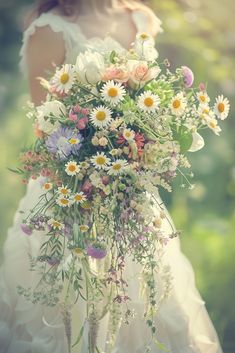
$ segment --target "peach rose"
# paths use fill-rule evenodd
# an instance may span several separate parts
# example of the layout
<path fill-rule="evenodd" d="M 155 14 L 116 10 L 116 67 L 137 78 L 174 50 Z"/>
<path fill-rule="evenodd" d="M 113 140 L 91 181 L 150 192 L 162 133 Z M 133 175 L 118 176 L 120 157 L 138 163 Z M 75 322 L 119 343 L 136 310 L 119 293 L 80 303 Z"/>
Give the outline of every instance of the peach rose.
<path fill-rule="evenodd" d="M 37 122 L 34 127 L 34 133 L 36 137 L 40 139 L 43 138 L 44 135 L 43 131 L 39 129 L 39 125 Z"/>
<path fill-rule="evenodd" d="M 129 73 L 125 69 L 120 66 L 118 67 L 113 65 L 113 66 L 108 67 L 105 71 L 103 76 L 103 80 L 106 81 L 110 80 L 114 80 L 121 83 L 126 82 L 128 81 L 129 77 Z"/>
<path fill-rule="evenodd" d="M 129 83 L 131 86 L 136 85 L 144 85 L 146 82 L 151 80 L 157 77 L 160 72 L 160 68 L 158 67 L 153 67 L 149 68 L 148 63 L 145 61 L 129 60 L 128 63 L 128 67 L 130 71 L 130 76 Z"/>

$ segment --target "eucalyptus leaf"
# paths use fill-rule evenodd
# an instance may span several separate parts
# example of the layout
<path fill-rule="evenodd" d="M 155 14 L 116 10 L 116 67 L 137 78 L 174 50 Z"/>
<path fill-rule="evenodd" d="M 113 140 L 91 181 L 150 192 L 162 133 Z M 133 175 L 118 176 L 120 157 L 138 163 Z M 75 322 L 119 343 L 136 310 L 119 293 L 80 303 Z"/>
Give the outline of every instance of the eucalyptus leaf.
<path fill-rule="evenodd" d="M 79 344 L 80 341 L 83 335 L 84 329 L 85 324 L 84 324 L 81 329 L 79 333 L 78 337 L 74 344 L 73 343 L 72 348 Z"/>
<path fill-rule="evenodd" d="M 180 152 L 183 153 L 187 152 L 190 148 L 192 144 L 193 140 L 193 136 L 192 135 L 186 128 L 182 126 L 183 127 L 179 127 L 179 129 L 174 131 L 173 134 L 173 138 L 179 143 L 180 147 Z"/>
<path fill-rule="evenodd" d="M 79 242 L 79 227 L 77 223 L 74 223 L 73 226 L 73 230 L 74 242 L 77 243 Z"/>

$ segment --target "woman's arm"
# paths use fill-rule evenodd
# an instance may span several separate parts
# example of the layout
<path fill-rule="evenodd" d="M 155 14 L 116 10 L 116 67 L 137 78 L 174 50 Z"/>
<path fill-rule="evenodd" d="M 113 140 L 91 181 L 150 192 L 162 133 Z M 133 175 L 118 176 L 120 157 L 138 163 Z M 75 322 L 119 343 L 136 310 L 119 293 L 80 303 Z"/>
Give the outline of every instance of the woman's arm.
<path fill-rule="evenodd" d="M 46 92 L 41 85 L 37 77 L 41 77 L 48 78 L 48 72 L 54 71 L 54 66 L 60 65 L 64 62 L 65 56 L 65 46 L 63 36 L 63 34 L 54 32 L 48 25 L 43 27 L 38 27 L 35 32 L 30 38 L 27 47 L 27 61 L 28 77 L 29 87 L 31 98 L 35 105 L 40 105 L 42 101 L 44 101 L 46 96 Z"/>

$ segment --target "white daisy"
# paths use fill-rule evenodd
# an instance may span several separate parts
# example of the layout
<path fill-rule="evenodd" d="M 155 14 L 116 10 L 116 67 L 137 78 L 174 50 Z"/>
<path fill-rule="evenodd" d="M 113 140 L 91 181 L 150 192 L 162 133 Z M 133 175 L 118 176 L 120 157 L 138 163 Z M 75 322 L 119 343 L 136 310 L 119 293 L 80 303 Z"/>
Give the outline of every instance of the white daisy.
<path fill-rule="evenodd" d="M 110 151 L 108 152 L 113 156 L 118 156 L 121 152 L 121 150 L 119 149 L 113 149 Z"/>
<path fill-rule="evenodd" d="M 179 116 L 183 115 L 184 112 L 187 104 L 186 98 L 183 95 L 183 93 L 179 93 L 174 97 L 172 98 L 171 103 L 171 110 L 173 115 Z"/>
<path fill-rule="evenodd" d="M 53 187 L 53 184 L 49 182 L 45 182 L 47 183 L 44 183 L 43 188 L 46 192 L 50 191 Z"/>
<path fill-rule="evenodd" d="M 105 152 L 100 152 L 102 153 L 97 153 L 96 156 L 94 156 L 91 160 L 92 164 L 99 169 L 106 169 L 110 162 L 110 159 L 103 153 Z"/>
<path fill-rule="evenodd" d="M 118 104 L 119 102 L 123 100 L 125 93 L 126 93 L 124 87 L 120 84 L 122 83 L 116 83 L 112 80 L 111 80 L 104 84 L 103 88 L 102 86 L 101 94 L 102 98 L 107 102 L 114 106 Z"/>
<path fill-rule="evenodd" d="M 58 221 L 53 218 L 49 219 L 47 223 L 49 224 L 47 225 L 50 225 L 54 230 L 58 229 L 60 230 L 64 229 L 65 225 L 62 223 Z"/>
<path fill-rule="evenodd" d="M 206 120 L 209 118 L 215 118 L 215 114 L 213 110 L 211 110 L 211 108 L 207 105 L 199 105 L 198 110 L 198 114 L 203 123 L 206 124 Z"/>
<path fill-rule="evenodd" d="M 219 135 L 221 131 L 221 129 L 218 124 L 217 120 L 214 118 L 208 118 L 206 121 L 207 124 L 210 129 L 214 131 L 213 132 L 217 135 Z"/>
<path fill-rule="evenodd" d="M 123 137 L 128 141 L 132 141 L 133 140 L 135 136 L 135 132 L 133 130 L 129 129 L 124 129 L 123 133 Z"/>
<path fill-rule="evenodd" d="M 72 176 L 76 175 L 80 170 L 78 164 L 76 163 L 77 162 L 72 161 L 68 162 L 65 166 L 65 172 L 68 174 L 66 175 Z"/>
<path fill-rule="evenodd" d="M 100 106 L 94 109 L 93 109 L 90 115 L 90 119 L 92 123 L 95 127 L 102 128 L 107 127 L 112 120 L 112 111 L 104 106 Z"/>
<path fill-rule="evenodd" d="M 86 169 L 90 168 L 89 167 L 89 163 L 85 161 L 84 161 L 80 163 L 81 168 Z"/>
<path fill-rule="evenodd" d="M 121 174 L 124 170 L 124 169 L 127 165 L 127 161 L 125 160 L 119 159 L 112 163 L 113 164 L 109 167 L 108 172 L 108 174 L 111 175 L 116 175 Z"/>
<path fill-rule="evenodd" d="M 61 69 L 57 70 L 52 80 L 52 84 L 56 91 L 57 91 L 61 93 L 66 93 L 72 88 L 75 78 L 75 72 L 73 67 L 69 64 L 65 64 Z"/>
<path fill-rule="evenodd" d="M 70 207 L 72 203 L 71 200 L 70 200 L 67 198 L 62 196 L 60 197 L 56 200 L 56 203 L 60 206 L 65 208 L 66 207 Z"/>
<path fill-rule="evenodd" d="M 154 94 L 150 91 L 146 91 L 139 96 L 138 101 L 138 106 L 142 111 L 147 112 L 155 112 L 158 108 L 160 104 L 160 100 L 159 96 Z"/>
<path fill-rule="evenodd" d="M 57 191 L 58 191 L 58 193 L 64 196 L 68 196 L 71 192 L 71 191 L 67 186 L 61 185 L 63 186 L 59 187 Z"/>
<path fill-rule="evenodd" d="M 210 98 L 206 92 L 202 91 L 196 93 L 197 97 L 198 100 L 200 104 L 205 105 L 206 105 L 210 102 Z"/>
<path fill-rule="evenodd" d="M 74 202 L 80 204 L 78 203 L 82 203 L 86 201 L 87 199 L 86 195 L 82 192 L 78 192 L 80 193 L 76 193 L 73 197 L 73 200 Z"/>
<path fill-rule="evenodd" d="M 149 42 L 153 45 L 155 44 L 154 38 L 149 34 L 145 32 L 139 32 L 138 34 L 137 32 L 136 39 L 136 40 L 142 43 Z"/>
<path fill-rule="evenodd" d="M 216 102 L 214 107 L 215 113 L 219 119 L 223 120 L 227 118 L 229 113 L 230 107 L 230 105 L 229 100 L 222 95 L 221 95 L 216 98 Z"/>
<path fill-rule="evenodd" d="M 84 233 L 88 231 L 89 230 L 89 226 L 84 224 L 82 225 L 80 225 L 79 228 L 82 233 Z"/>

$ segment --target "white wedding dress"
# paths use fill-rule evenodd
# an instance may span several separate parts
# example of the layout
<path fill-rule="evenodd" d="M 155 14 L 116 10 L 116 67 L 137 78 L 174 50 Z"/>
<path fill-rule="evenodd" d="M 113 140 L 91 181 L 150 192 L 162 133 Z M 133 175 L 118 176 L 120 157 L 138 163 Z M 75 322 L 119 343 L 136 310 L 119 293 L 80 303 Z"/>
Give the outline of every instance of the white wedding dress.
<path fill-rule="evenodd" d="M 18 284 L 27 287 L 33 286 L 37 281 L 36 272 L 30 272 L 28 255 L 37 256 L 44 235 L 37 231 L 32 236 L 27 236 L 21 231 L 20 226 L 22 218 L 21 210 L 27 211 L 34 205 L 40 194 L 40 182 L 32 180 L 28 185 L 26 195 L 21 201 L 12 226 L 9 230 L 8 236 L 4 246 L 4 255 L 0 273 L 0 353 L 68 353 L 63 323 L 58 308 L 51 308 L 34 305 L 17 294 L 16 288 Z M 170 267 L 173 278 L 173 288 L 169 298 L 163 302 L 156 319 L 157 325 L 158 339 L 168 348 L 170 353 L 222 353 L 216 333 L 205 308 L 205 304 L 196 288 L 193 270 L 188 260 L 181 252 L 179 238 L 173 238 L 166 247 L 163 262 Z M 117 41 L 108 36 L 104 39 L 98 38 L 87 39 L 76 24 L 69 23 L 63 18 L 51 13 L 42 15 L 31 24 L 24 34 L 23 45 L 21 51 L 21 67 L 26 73 L 26 48 L 29 37 L 34 33 L 36 27 L 49 25 L 53 31 L 63 33 L 66 50 L 66 62 L 74 62 L 76 55 L 88 46 L 101 52 L 112 49 L 121 50 L 123 49 Z M 131 304 L 137 313 L 129 325 L 122 324 L 119 330 L 117 340 L 112 353 L 144 353 L 144 347 L 148 344 L 149 331 L 143 318 L 144 306 L 143 301 L 139 295 L 139 267 L 128 258 L 126 276 L 129 282 L 128 292 L 132 300 Z M 85 317 L 85 305 L 81 300 L 73 310 L 73 322 L 72 326 L 73 342 L 75 341 Z M 98 346 L 101 352 L 106 352 L 107 329 L 109 321 L 109 313 L 102 320 L 98 338 Z M 146 31 L 148 20 L 144 12 L 134 10 L 131 15 L 138 31 Z M 80 343 L 73 349 L 73 353 L 88 353 L 86 333 Z M 164 232 L 168 233 L 172 231 L 169 223 L 166 220 L 163 226 Z M 156 17 L 155 22 L 156 32 L 161 31 L 161 21 Z M 152 353 L 158 353 L 163 352 L 158 348 L 153 346 Z M 160 287 L 161 275 L 158 279 Z M 156 204 L 156 213 L 159 208 Z"/>

